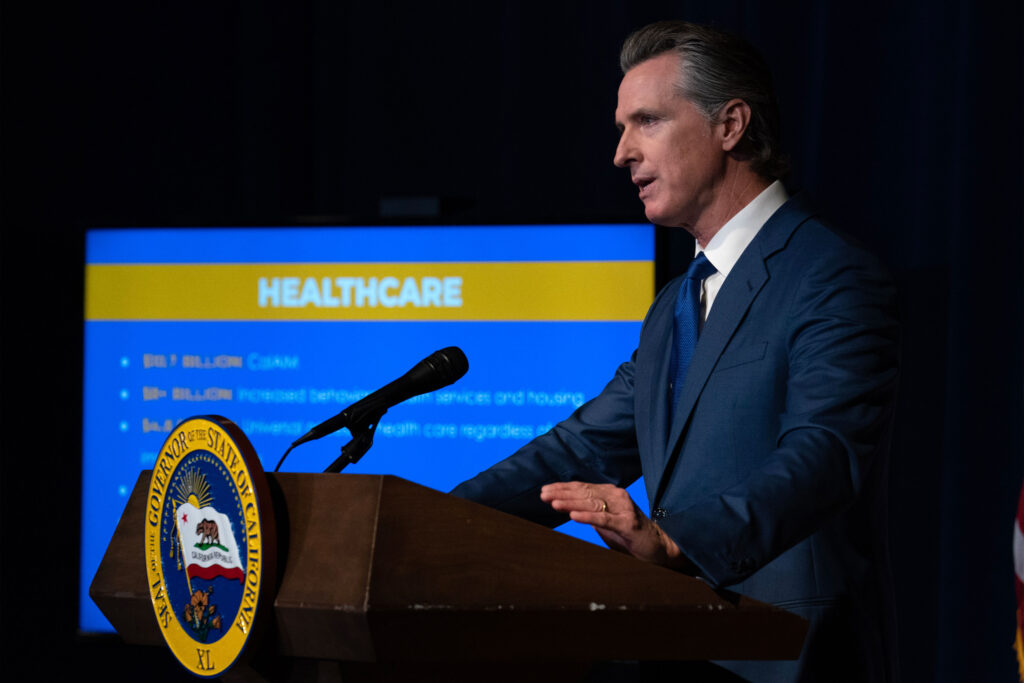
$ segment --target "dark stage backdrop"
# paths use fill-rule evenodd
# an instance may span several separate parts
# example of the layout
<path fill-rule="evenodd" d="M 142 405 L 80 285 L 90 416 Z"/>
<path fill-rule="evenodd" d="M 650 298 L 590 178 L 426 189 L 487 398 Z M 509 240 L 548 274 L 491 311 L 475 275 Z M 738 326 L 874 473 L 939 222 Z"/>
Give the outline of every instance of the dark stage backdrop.
<path fill-rule="evenodd" d="M 890 5 L 838 2 L 731 0 L 664 2 L 429 3 L 425 2 L 236 2 L 182 3 L 4 3 L 2 10 L 2 356 L 2 609 L 6 661 L 44 667 L 57 660 L 96 667 L 99 647 L 75 639 L 82 337 L 82 234 L 86 226 L 334 223 L 406 220 L 492 222 L 641 219 L 641 208 L 624 172 L 612 167 L 618 46 L 628 31 L 654 19 L 678 16 L 740 32 L 761 48 L 776 71 L 789 150 L 795 161 L 788 185 L 807 192 L 825 215 L 876 249 L 902 284 L 903 376 L 892 464 L 892 534 L 904 679 L 1014 681 L 1011 527 L 1024 469 L 1024 239 L 1021 121 L 1024 117 L 1024 12 L 1019 3 L 917 0 Z M 679 233 L 662 232 L 662 281 L 679 268 L 692 244 Z M 436 205 L 433 216 L 395 215 L 418 205 Z"/>

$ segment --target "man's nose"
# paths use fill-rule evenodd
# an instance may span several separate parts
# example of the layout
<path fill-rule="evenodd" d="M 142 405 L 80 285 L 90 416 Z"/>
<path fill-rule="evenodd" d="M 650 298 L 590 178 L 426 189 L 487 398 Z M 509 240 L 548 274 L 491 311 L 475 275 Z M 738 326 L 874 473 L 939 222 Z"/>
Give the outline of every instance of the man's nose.
<path fill-rule="evenodd" d="M 615 166 L 624 168 L 629 166 L 630 163 L 638 160 L 638 153 L 634 144 L 632 135 L 627 131 L 621 134 L 614 154 L 613 161 Z"/>

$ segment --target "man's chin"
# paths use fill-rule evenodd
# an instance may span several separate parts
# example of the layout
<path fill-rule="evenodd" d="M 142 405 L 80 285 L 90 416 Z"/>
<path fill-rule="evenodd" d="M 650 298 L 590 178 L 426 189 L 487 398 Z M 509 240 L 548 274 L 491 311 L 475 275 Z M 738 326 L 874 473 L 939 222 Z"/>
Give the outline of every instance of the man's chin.
<path fill-rule="evenodd" d="M 665 223 L 661 222 L 666 218 L 653 207 L 645 206 L 645 216 L 650 223 L 661 226 L 665 226 Z"/>
<path fill-rule="evenodd" d="M 680 227 L 680 223 L 671 216 L 658 211 L 657 209 L 652 207 L 653 208 L 645 208 L 645 216 L 649 222 L 655 225 L 663 227 Z"/>

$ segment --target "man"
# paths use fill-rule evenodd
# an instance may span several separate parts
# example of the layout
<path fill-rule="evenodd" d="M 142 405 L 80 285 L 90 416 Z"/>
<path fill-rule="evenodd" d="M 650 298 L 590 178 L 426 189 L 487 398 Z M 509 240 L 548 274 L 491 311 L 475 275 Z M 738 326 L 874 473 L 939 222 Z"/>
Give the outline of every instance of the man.
<path fill-rule="evenodd" d="M 776 180 L 784 169 L 778 146 L 778 122 L 769 72 L 756 52 L 740 39 L 684 22 L 662 22 L 642 28 L 627 39 L 621 54 L 623 73 L 615 116 L 621 135 L 613 162 L 629 170 L 650 222 L 687 229 L 696 239 L 696 256 L 689 272 L 660 291 L 644 321 L 638 348 L 599 396 L 507 459 L 456 488 L 453 493 L 553 526 L 569 518 L 592 525 L 611 547 L 699 576 L 708 582 L 792 610 L 812 621 L 800 660 L 793 662 L 724 662 L 720 665 L 750 680 L 887 680 L 893 676 L 885 506 L 888 434 L 897 379 L 893 289 L 873 257 L 823 225 Z M 639 511 L 622 488 L 642 474 L 651 503 L 651 518 Z"/>

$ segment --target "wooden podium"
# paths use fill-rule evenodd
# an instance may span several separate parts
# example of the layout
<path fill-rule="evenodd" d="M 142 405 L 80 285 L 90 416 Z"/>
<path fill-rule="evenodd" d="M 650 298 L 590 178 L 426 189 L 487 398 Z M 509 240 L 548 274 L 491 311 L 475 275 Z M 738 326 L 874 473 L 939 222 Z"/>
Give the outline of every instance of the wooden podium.
<path fill-rule="evenodd" d="M 807 625 L 804 619 L 777 608 L 737 595 L 715 591 L 701 581 L 565 535 L 503 513 L 388 475 L 267 474 L 277 519 L 279 586 L 272 604 L 274 623 L 251 666 L 233 668 L 225 678 L 297 678 L 280 674 L 288 662 L 317 661 L 314 678 L 378 678 L 409 679 L 415 668 L 496 671 L 531 663 L 537 669 L 560 663 L 578 664 L 604 660 L 794 659 L 799 655 Z M 147 590 L 143 546 L 143 514 L 150 471 L 140 476 L 90 589 L 90 595 L 126 643 L 164 646 Z M 476 680 L 498 679 L 481 673 Z M 459 676 L 445 675 L 437 679 L 457 680 Z"/>

